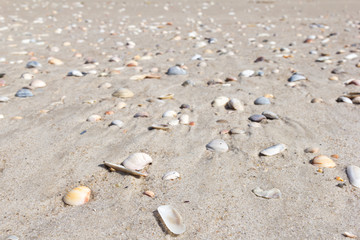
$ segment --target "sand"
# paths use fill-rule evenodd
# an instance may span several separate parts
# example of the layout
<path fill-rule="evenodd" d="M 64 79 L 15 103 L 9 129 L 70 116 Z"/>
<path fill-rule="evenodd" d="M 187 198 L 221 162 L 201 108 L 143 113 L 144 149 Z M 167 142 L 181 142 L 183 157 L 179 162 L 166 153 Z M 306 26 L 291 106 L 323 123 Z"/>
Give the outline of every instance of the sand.
<path fill-rule="evenodd" d="M 175 239 L 344 239 L 343 233 L 347 231 L 360 235 L 360 191 L 349 184 L 345 169 L 349 164 L 360 166 L 359 129 L 359 105 L 335 102 L 343 93 L 360 91 L 360 86 L 342 84 L 346 80 L 359 77 L 358 58 L 339 65 L 347 72 L 339 75 L 337 81 L 328 80 L 337 63 L 352 51 L 359 52 L 359 1 L 212 1 L 93 1 L 56 3 L 48 1 L 24 2 L 3 0 L 1 6 L 1 31 L 0 57 L 6 58 L 0 65 L 7 85 L 0 88 L 0 96 L 10 97 L 9 103 L 0 103 L 0 124 L 0 239 L 13 234 L 21 239 L 169 239 L 173 238 L 163 226 L 156 211 L 159 205 L 171 204 L 179 211 L 188 230 Z M 134 152 L 143 152 L 152 156 L 153 162 L 147 169 L 149 176 L 144 178 L 109 171 L 101 164 L 105 161 L 119 164 Z M 161 116 L 168 109 L 189 115 L 195 126 L 183 125 L 173 126 L 170 131 L 148 130 L 153 123 L 168 123 Z M 91 201 L 81 206 L 68 206 L 61 200 L 66 193 L 79 185 L 87 186 L 92 190 Z M 19 78 L 27 71 L 48 84 L 45 88 L 33 89 L 34 98 L 18 98 L 13 95 L 32 81 Z M 325 169 L 320 173 L 309 161 L 318 154 L 338 154 L 336 169 Z M 236 98 L 244 103 L 244 112 L 212 107 L 211 102 L 218 96 Z M 280 119 L 260 123 L 257 128 L 247 119 L 266 110 L 279 114 Z M 257 187 L 264 189 L 278 188 L 282 194 L 281 199 L 266 199 L 258 197 L 251 191 Z M 229 145 L 229 152 L 219 153 L 206 150 L 205 145 L 218 137 Z M 278 143 L 286 144 L 288 150 L 271 157 L 258 156 L 260 151 Z M 154 67 L 159 69 L 160 79 L 129 80 L 131 76 L 147 73 Z M 127 99 L 114 98 L 110 95 L 120 86 L 134 91 L 134 97 Z M 183 63 L 187 68 L 187 75 L 169 76 L 165 74 L 168 68 Z M 309 78 L 293 87 L 287 85 L 293 70 Z M 226 85 L 208 85 L 207 81 L 233 76 L 239 80 Z M 239 73 L 248 69 L 257 70 L 264 70 L 264 77 L 238 77 Z M 89 74 L 83 77 L 66 77 L 67 72 L 75 69 L 85 72 L 96 70 L 98 74 Z M 271 105 L 253 105 L 254 99 L 272 93 Z M 139 61 L 138 67 L 124 67 L 127 61 L 148 54 L 153 58 Z M 178 171 L 182 178 L 171 181 L 161 180 L 167 171 Z M 36 60 L 43 65 L 38 71 L 24 68 L 29 60 Z M 199 48 L 193 47 L 207 38 L 216 38 L 218 42 Z M 315 62 L 322 52 L 330 55 L 332 63 Z M 232 135 L 219 133 L 236 127 L 243 129 L 243 134 Z M 57 67 L 46 62 L 50 56 L 60 59 L 65 63 Z M 93 123 L 85 120 L 92 114 L 102 115 L 102 121 Z M 108 126 L 115 118 L 124 121 L 122 129 Z M 84 65 L 84 58 L 96 58 L 98 65 Z M 320 147 L 317 154 L 304 153 L 306 147 Z M 149 113 L 149 118 L 134 118 L 135 113 L 144 111 Z M 175 98 L 160 101 L 157 97 L 173 93 Z M 303 43 L 310 34 L 318 37 L 312 43 Z M 157 196 L 153 199 L 142 193 L 150 189 Z M 98 88 L 104 81 L 113 84 L 109 89 Z M 344 178 L 346 185 L 340 188 L 336 177 Z M 320 42 L 332 33 L 336 33 L 325 45 Z M 186 79 L 193 81 L 195 86 L 181 86 Z M 329 27 L 309 28 L 311 23 L 322 24 Z M 120 62 L 109 62 L 110 57 L 118 55 Z M 101 72 L 113 72 L 109 77 L 98 77 Z M 310 103 L 313 98 L 323 98 L 323 103 Z M 205 60 L 190 60 L 196 54 L 200 54 Z M 126 108 L 119 109 L 115 106 L 122 101 L 126 103 Z M 253 63 L 260 55 L 268 61 Z M 127 48 L 126 43 L 131 41 L 136 44 L 134 48 Z M 179 109 L 183 103 L 190 104 L 190 109 Z M 291 49 L 290 53 L 279 52 L 281 47 Z M 196 32 L 197 40 L 188 36 L 190 32 Z M 199 62 L 206 62 L 206 67 L 198 67 Z M 276 56 L 280 54 L 292 55 L 288 58 Z M 114 111 L 114 115 L 105 115 L 105 111 Z M 312 50 L 317 50 L 318 54 L 308 54 Z M 83 103 L 95 99 L 95 104 Z M 335 54 L 341 49 L 346 51 L 341 54 Z"/>

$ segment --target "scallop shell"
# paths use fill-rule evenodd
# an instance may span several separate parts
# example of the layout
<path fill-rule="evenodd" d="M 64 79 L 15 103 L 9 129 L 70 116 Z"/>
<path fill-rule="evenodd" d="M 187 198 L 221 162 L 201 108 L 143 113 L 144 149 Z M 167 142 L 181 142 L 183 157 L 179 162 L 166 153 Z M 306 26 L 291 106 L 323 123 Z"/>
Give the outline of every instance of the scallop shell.
<path fill-rule="evenodd" d="M 311 163 L 315 166 L 320 167 L 330 168 L 334 168 L 336 165 L 336 164 L 333 160 L 328 157 L 324 155 L 320 155 L 314 158 L 313 158 Z"/>
<path fill-rule="evenodd" d="M 262 197 L 268 199 L 277 199 L 281 197 L 281 191 L 279 189 L 275 188 L 268 190 L 263 190 L 259 187 L 256 188 L 252 190 L 255 195 L 259 197 Z"/>
<path fill-rule="evenodd" d="M 158 207 L 158 212 L 160 216 L 168 230 L 174 234 L 178 235 L 183 233 L 186 231 L 186 227 L 183 222 L 183 220 L 181 216 L 176 209 L 169 205 L 163 205 Z"/>
<path fill-rule="evenodd" d="M 185 114 L 184 114 L 180 116 L 179 120 L 180 124 L 187 125 L 191 122 L 190 121 L 189 115 Z"/>
<path fill-rule="evenodd" d="M 107 162 L 104 161 L 104 164 L 110 168 L 112 168 L 119 171 L 130 174 L 136 176 L 142 176 L 146 177 L 147 175 L 147 173 L 144 173 L 137 171 L 129 169 L 121 165 L 111 163 Z"/>
<path fill-rule="evenodd" d="M 122 165 L 131 170 L 141 170 L 149 164 L 152 163 L 152 159 L 148 154 L 144 153 L 135 153 L 131 155 L 122 162 Z"/>
<path fill-rule="evenodd" d="M 178 172 L 174 171 L 169 171 L 171 172 L 167 172 L 162 178 L 164 180 L 172 180 L 176 179 L 180 177 L 180 174 Z"/>
<path fill-rule="evenodd" d="M 285 144 L 278 144 L 273 146 L 272 146 L 261 151 L 260 154 L 263 155 L 268 156 L 272 156 L 282 152 L 287 149 Z"/>
<path fill-rule="evenodd" d="M 244 106 L 241 101 L 235 98 L 233 98 L 227 103 L 227 107 L 230 109 L 241 111 L 244 111 Z"/>
<path fill-rule="evenodd" d="M 224 96 L 220 96 L 220 97 L 215 98 L 211 104 L 213 107 L 222 107 L 226 105 L 229 101 L 229 98 Z"/>
<path fill-rule="evenodd" d="M 176 117 L 177 115 L 177 113 L 176 112 L 172 110 L 167 110 L 169 111 L 164 112 L 162 116 L 163 118 L 170 117 Z"/>
<path fill-rule="evenodd" d="M 91 191 L 88 187 L 82 186 L 80 186 L 73 189 L 64 196 L 63 200 L 66 204 L 75 206 L 84 204 L 84 203 L 88 202 L 90 198 Z"/>
<path fill-rule="evenodd" d="M 346 170 L 350 183 L 354 186 L 360 188 L 360 168 L 356 166 L 352 165 L 349 165 Z"/>
<path fill-rule="evenodd" d="M 44 81 L 40 80 L 34 80 L 30 83 L 30 87 L 35 88 L 42 88 L 46 86 L 46 83 Z"/>
<path fill-rule="evenodd" d="M 224 140 L 220 139 L 214 139 L 206 145 L 206 149 L 209 150 L 217 152 L 227 152 L 229 148 L 228 147 L 227 143 Z"/>
<path fill-rule="evenodd" d="M 115 91 L 112 95 L 113 97 L 124 98 L 130 98 L 134 96 L 134 93 L 128 89 L 126 88 L 119 88 L 119 89 Z"/>

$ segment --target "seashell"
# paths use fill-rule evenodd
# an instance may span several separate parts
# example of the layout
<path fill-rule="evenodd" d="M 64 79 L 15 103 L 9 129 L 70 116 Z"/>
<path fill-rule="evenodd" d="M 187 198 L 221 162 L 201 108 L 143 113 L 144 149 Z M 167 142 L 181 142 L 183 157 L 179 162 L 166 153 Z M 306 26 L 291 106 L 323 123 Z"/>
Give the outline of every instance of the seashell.
<path fill-rule="evenodd" d="M 8 102 L 9 100 L 9 98 L 5 96 L 0 96 L 0 102 Z"/>
<path fill-rule="evenodd" d="M 259 197 L 262 197 L 268 199 L 279 199 L 281 196 L 281 191 L 279 189 L 275 188 L 268 190 L 263 190 L 259 187 L 256 188 L 252 190 L 255 195 Z"/>
<path fill-rule="evenodd" d="M 48 62 L 49 64 L 58 65 L 62 65 L 65 63 L 59 59 L 51 57 L 49 59 L 48 57 Z"/>
<path fill-rule="evenodd" d="M 347 97 L 342 96 L 340 97 L 335 101 L 340 102 L 348 103 L 352 104 L 353 103 L 351 99 Z"/>
<path fill-rule="evenodd" d="M 196 54 L 190 59 L 194 61 L 195 60 L 199 60 L 200 61 L 204 60 L 202 56 L 198 54 Z"/>
<path fill-rule="evenodd" d="M 125 107 L 126 105 L 126 103 L 124 102 L 119 102 L 116 106 L 117 109 L 121 109 Z"/>
<path fill-rule="evenodd" d="M 138 66 L 138 62 L 137 62 L 133 60 L 130 61 L 125 64 L 127 67 L 134 67 Z"/>
<path fill-rule="evenodd" d="M 170 117 L 177 117 L 177 113 L 176 112 L 172 110 L 167 110 L 169 111 L 164 112 L 162 116 L 163 118 Z"/>
<path fill-rule="evenodd" d="M 80 186 L 73 189 L 64 196 L 63 200 L 66 204 L 70 205 L 75 206 L 81 205 L 88 202 L 90 198 L 91 191 L 88 187 L 84 186 Z"/>
<path fill-rule="evenodd" d="M 44 81 L 40 80 L 34 80 L 30 83 L 30 87 L 35 88 L 42 88 L 46 86 L 46 83 Z"/>
<path fill-rule="evenodd" d="M 258 98 L 254 101 L 255 106 L 256 105 L 267 105 L 271 104 L 270 100 L 268 98 L 264 97 L 260 97 Z"/>
<path fill-rule="evenodd" d="M 220 97 L 215 98 L 211 104 L 213 107 L 222 107 L 226 105 L 229 101 L 229 98 L 224 96 L 220 96 Z"/>
<path fill-rule="evenodd" d="M 107 89 L 111 87 L 113 85 L 111 83 L 107 82 L 103 83 L 98 86 L 98 88 Z"/>
<path fill-rule="evenodd" d="M 180 174 L 178 172 L 174 171 L 169 171 L 171 172 L 167 172 L 162 178 L 164 180 L 172 180 L 176 179 L 180 177 Z"/>
<path fill-rule="evenodd" d="M 177 119 L 175 119 L 168 122 L 168 124 L 172 126 L 175 126 L 179 124 L 179 120 Z"/>
<path fill-rule="evenodd" d="M 304 76 L 300 74 L 296 73 L 294 73 L 288 80 L 288 82 L 293 82 L 302 80 L 306 80 L 308 79 Z"/>
<path fill-rule="evenodd" d="M 136 176 L 142 176 L 146 177 L 147 175 L 147 173 L 145 173 L 129 169 L 121 165 L 111 163 L 104 161 L 104 165 L 105 165 L 110 168 L 126 173 Z"/>
<path fill-rule="evenodd" d="M 168 75 L 185 75 L 187 74 L 186 70 L 178 66 L 172 66 L 174 67 L 170 67 L 166 73 Z"/>
<path fill-rule="evenodd" d="M 34 78 L 34 75 L 30 73 L 24 73 L 21 75 L 21 79 L 22 78 L 26 80 L 30 80 Z"/>
<path fill-rule="evenodd" d="M 309 147 L 305 149 L 304 152 L 307 153 L 315 153 L 319 152 L 320 149 L 316 147 Z"/>
<path fill-rule="evenodd" d="M 180 124 L 187 125 L 190 123 L 190 119 L 189 115 L 185 114 L 184 114 L 180 116 L 179 121 Z"/>
<path fill-rule="evenodd" d="M 263 115 L 256 114 L 249 117 L 249 119 L 250 121 L 255 122 L 260 122 L 265 119 L 267 118 Z"/>
<path fill-rule="evenodd" d="M 220 152 L 227 152 L 229 148 L 225 141 L 221 139 L 214 139 L 206 145 L 206 149 L 211 151 Z"/>
<path fill-rule="evenodd" d="M 171 94 L 162 95 L 157 98 L 160 99 L 162 100 L 165 99 L 173 99 L 174 98 L 174 94 L 170 93 Z"/>
<path fill-rule="evenodd" d="M 134 93 L 128 89 L 126 88 L 119 88 L 119 89 L 115 91 L 112 95 L 113 97 L 124 98 L 130 98 L 134 96 Z"/>
<path fill-rule="evenodd" d="M 40 62 L 35 61 L 31 61 L 26 64 L 26 68 L 39 68 L 43 66 L 39 63 Z"/>
<path fill-rule="evenodd" d="M 244 77 L 250 77 L 254 75 L 255 71 L 251 70 L 246 70 L 242 71 L 239 75 L 239 76 Z"/>
<path fill-rule="evenodd" d="M 162 205 L 157 208 L 157 210 L 162 220 L 169 231 L 174 234 L 178 235 L 183 233 L 186 231 L 186 227 L 183 222 L 183 220 L 181 216 L 176 209 L 169 205 Z"/>
<path fill-rule="evenodd" d="M 352 103 L 355 104 L 360 104 L 360 97 L 356 97 L 352 99 Z"/>
<path fill-rule="evenodd" d="M 238 80 L 236 77 L 230 76 L 226 78 L 225 81 L 226 82 L 233 82 Z"/>
<path fill-rule="evenodd" d="M 240 112 L 244 111 L 244 106 L 241 101 L 235 98 L 233 98 L 227 103 L 227 107 L 230 109 L 237 110 Z"/>
<path fill-rule="evenodd" d="M 143 194 L 152 198 L 155 198 L 155 193 L 149 190 L 148 190 L 143 193 Z"/>
<path fill-rule="evenodd" d="M 230 130 L 229 133 L 232 134 L 243 134 L 246 132 L 240 128 L 234 128 Z"/>
<path fill-rule="evenodd" d="M 339 74 L 346 73 L 346 72 L 343 68 L 339 67 L 334 69 L 330 72 L 333 74 Z"/>
<path fill-rule="evenodd" d="M 328 79 L 332 81 L 338 81 L 339 79 L 337 76 L 333 75 L 328 78 Z"/>
<path fill-rule="evenodd" d="M 319 155 L 312 159 L 311 163 L 315 166 L 320 167 L 330 168 L 334 168 L 336 165 L 336 164 L 333 160 L 328 157 L 324 155 Z"/>
<path fill-rule="evenodd" d="M 351 238 L 357 238 L 357 236 L 356 235 L 349 232 L 345 232 L 342 234 L 346 237 Z"/>
<path fill-rule="evenodd" d="M 168 124 L 154 124 L 152 125 L 151 125 L 149 129 L 151 130 L 154 129 L 158 130 L 162 130 L 166 131 L 171 129 L 170 128 Z"/>
<path fill-rule="evenodd" d="M 69 72 L 68 71 L 67 76 L 71 76 L 80 77 L 84 76 L 84 73 L 79 71 L 80 70 L 73 70 Z"/>
<path fill-rule="evenodd" d="M 352 85 L 360 86 L 360 80 L 356 79 L 350 79 L 346 81 L 343 83 L 346 85 L 354 84 Z"/>
<path fill-rule="evenodd" d="M 19 237 L 18 237 L 14 235 L 10 235 L 5 239 L 8 240 L 19 240 Z"/>
<path fill-rule="evenodd" d="M 110 62 L 120 62 L 121 60 L 118 56 L 114 56 L 110 58 L 109 61 Z"/>
<path fill-rule="evenodd" d="M 134 117 L 135 118 L 141 118 L 139 117 L 143 118 L 146 118 L 150 116 L 149 113 L 145 112 L 139 112 L 135 114 Z"/>
<path fill-rule="evenodd" d="M 33 97 L 33 93 L 28 89 L 23 88 L 23 89 L 18 90 L 16 94 L 14 95 L 17 97 L 24 98 L 29 97 Z"/>
<path fill-rule="evenodd" d="M 354 53 L 352 53 L 350 54 L 346 56 L 345 55 L 345 59 L 350 60 L 352 60 L 358 57 L 358 55 Z"/>
<path fill-rule="evenodd" d="M 180 109 L 190 109 L 191 108 L 189 104 L 182 104 L 180 107 Z"/>
<path fill-rule="evenodd" d="M 263 114 L 261 115 L 263 115 L 268 119 L 272 120 L 279 119 L 278 115 L 270 111 L 265 111 L 261 113 Z"/>
<path fill-rule="evenodd" d="M 318 62 L 325 62 L 331 59 L 329 56 L 323 56 L 321 57 L 320 57 L 314 61 Z"/>
<path fill-rule="evenodd" d="M 280 153 L 284 151 L 285 149 L 286 151 L 286 145 L 284 144 L 278 144 L 273 146 L 272 146 L 261 151 L 260 154 L 263 155 L 268 156 L 272 156 Z"/>
<path fill-rule="evenodd" d="M 195 86 L 195 82 L 194 82 L 190 80 L 187 80 L 183 82 L 182 85 L 182 86 L 186 87 L 187 86 Z"/>
<path fill-rule="evenodd" d="M 115 120 L 111 122 L 109 126 L 116 126 L 120 128 L 121 128 L 125 125 L 124 124 L 121 120 Z"/>
<path fill-rule="evenodd" d="M 148 164 L 152 163 L 152 159 L 148 154 L 144 153 L 135 153 L 131 155 L 122 162 L 122 165 L 128 169 L 133 170 L 141 170 L 147 166 Z"/>
<path fill-rule="evenodd" d="M 323 99 L 319 98 L 313 98 L 311 101 L 311 103 L 322 103 L 323 101 Z"/>
<path fill-rule="evenodd" d="M 355 97 L 360 97 L 360 92 L 351 92 L 349 93 L 344 95 L 344 97 L 346 97 L 352 99 L 357 98 Z"/>
<path fill-rule="evenodd" d="M 360 168 L 356 166 L 352 165 L 349 165 L 346 170 L 350 183 L 351 184 L 356 187 L 360 188 Z"/>
<path fill-rule="evenodd" d="M 88 117 L 87 120 L 87 121 L 92 122 L 97 122 L 101 120 L 101 116 L 99 115 L 92 115 Z"/>

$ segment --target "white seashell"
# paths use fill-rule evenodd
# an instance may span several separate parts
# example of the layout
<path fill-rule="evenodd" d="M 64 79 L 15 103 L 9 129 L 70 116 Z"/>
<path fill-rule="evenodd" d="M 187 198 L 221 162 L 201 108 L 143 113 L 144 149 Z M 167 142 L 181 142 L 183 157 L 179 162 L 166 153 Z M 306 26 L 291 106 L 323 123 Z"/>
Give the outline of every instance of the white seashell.
<path fill-rule="evenodd" d="M 108 82 L 105 82 L 101 84 L 98 86 L 98 88 L 107 89 L 111 87 L 112 85 L 112 84 Z"/>
<path fill-rule="evenodd" d="M 168 122 L 168 124 L 172 126 L 180 125 L 179 124 L 179 120 L 177 119 L 175 119 Z"/>
<path fill-rule="evenodd" d="M 90 197 L 91 191 L 88 187 L 82 186 L 80 186 L 73 189 L 64 196 L 63 200 L 66 204 L 76 206 L 81 205 L 89 201 Z"/>
<path fill-rule="evenodd" d="M 116 126 L 120 128 L 121 128 L 125 125 L 124 124 L 121 120 L 115 120 L 111 122 L 110 126 Z"/>
<path fill-rule="evenodd" d="M 352 165 L 349 165 L 346 170 L 350 183 L 354 186 L 360 188 L 360 168 L 356 166 Z"/>
<path fill-rule="evenodd" d="M 174 111 L 172 110 L 168 110 L 170 111 L 165 111 L 167 112 L 163 113 L 162 117 L 164 118 L 169 117 L 176 117 L 177 115 L 178 114 Z"/>
<path fill-rule="evenodd" d="M 110 168 L 126 173 L 136 176 L 142 176 L 146 177 L 147 175 L 147 173 L 144 173 L 137 171 L 129 169 L 121 165 L 111 163 L 107 162 L 104 161 L 104 164 Z"/>
<path fill-rule="evenodd" d="M 101 120 L 101 116 L 99 115 L 92 115 L 88 117 L 87 121 L 92 122 L 97 122 Z"/>
<path fill-rule="evenodd" d="M 272 146 L 261 151 L 260 154 L 263 155 L 268 156 L 272 156 L 282 152 L 287 149 L 285 144 L 278 144 L 273 146 Z"/>
<path fill-rule="evenodd" d="M 330 57 L 328 56 L 321 56 L 323 57 L 318 57 L 320 58 L 316 59 L 316 62 L 324 62 L 330 60 Z"/>
<path fill-rule="evenodd" d="M 347 97 L 342 96 L 340 97 L 335 101 L 340 102 L 348 103 L 352 104 L 353 103 L 351 99 Z"/>
<path fill-rule="evenodd" d="M 252 190 L 255 195 L 259 197 L 262 197 L 268 199 L 277 199 L 281 197 L 281 191 L 279 189 L 275 188 L 268 190 L 263 190 L 259 187 L 256 188 Z"/>
<path fill-rule="evenodd" d="M 242 71 L 239 75 L 245 77 L 250 77 L 254 75 L 255 71 L 251 70 L 246 70 Z"/>
<path fill-rule="evenodd" d="M 187 125 L 190 123 L 190 119 L 189 115 L 185 114 L 184 114 L 180 116 L 179 120 L 180 124 Z"/>
<path fill-rule="evenodd" d="M 244 106 L 241 101 L 235 98 L 233 98 L 227 103 L 227 107 L 231 109 L 240 111 L 240 112 L 244 111 Z"/>
<path fill-rule="evenodd" d="M 80 71 L 78 70 L 73 70 L 69 72 L 68 72 L 67 76 L 72 76 L 81 77 L 85 75 Z"/>
<path fill-rule="evenodd" d="M 30 83 L 30 87 L 35 88 L 42 88 L 46 86 L 46 83 L 44 81 L 40 80 L 34 80 Z"/>
<path fill-rule="evenodd" d="M 121 88 L 117 90 L 112 94 L 112 96 L 120 98 L 130 98 L 134 96 L 134 93 L 128 89 L 126 88 Z"/>
<path fill-rule="evenodd" d="M 228 146 L 224 140 L 220 139 L 215 139 L 213 140 L 206 145 L 206 149 L 209 150 L 217 152 L 227 152 L 229 148 L 228 147 Z"/>
<path fill-rule="evenodd" d="M 167 173 L 161 178 L 164 180 L 172 180 L 176 179 L 180 177 L 180 174 L 178 172 L 174 171 L 171 171 Z"/>
<path fill-rule="evenodd" d="M 211 104 L 213 107 L 222 107 L 226 105 L 229 101 L 229 98 L 224 96 L 221 96 L 216 98 L 215 99 Z"/>
<path fill-rule="evenodd" d="M 162 100 L 166 99 L 173 99 L 174 98 L 174 94 L 170 93 L 171 94 L 162 95 L 157 98 Z"/>
<path fill-rule="evenodd" d="M 324 155 L 319 155 L 312 159 L 311 163 L 315 166 L 320 167 L 330 168 L 334 168 L 336 165 L 336 164 L 333 160 L 328 157 Z"/>
<path fill-rule="evenodd" d="M 349 232 L 345 232 L 342 234 L 346 237 L 355 239 L 353 238 L 357 238 L 357 235 L 353 234 Z"/>
<path fill-rule="evenodd" d="M 181 216 L 176 209 L 169 205 L 163 205 L 158 207 L 158 212 L 160 216 L 168 230 L 174 234 L 178 235 L 183 233 L 186 231 L 186 227 L 184 224 Z"/>
<path fill-rule="evenodd" d="M 8 102 L 9 100 L 9 98 L 5 96 L 0 96 L 0 102 Z"/>
<path fill-rule="evenodd" d="M 126 105 L 126 103 L 124 102 L 119 102 L 116 106 L 117 109 L 121 109 L 125 107 Z"/>
<path fill-rule="evenodd" d="M 147 166 L 148 164 L 152 163 L 152 159 L 148 154 L 144 153 L 135 153 L 131 155 L 122 162 L 122 165 L 131 170 L 141 170 Z"/>
<path fill-rule="evenodd" d="M 22 78 L 26 80 L 30 80 L 34 78 L 34 75 L 30 73 L 25 73 L 21 75 L 21 79 Z"/>
<path fill-rule="evenodd" d="M 345 59 L 350 60 L 352 60 L 358 57 L 358 55 L 354 53 L 352 53 L 348 55 L 345 57 Z"/>

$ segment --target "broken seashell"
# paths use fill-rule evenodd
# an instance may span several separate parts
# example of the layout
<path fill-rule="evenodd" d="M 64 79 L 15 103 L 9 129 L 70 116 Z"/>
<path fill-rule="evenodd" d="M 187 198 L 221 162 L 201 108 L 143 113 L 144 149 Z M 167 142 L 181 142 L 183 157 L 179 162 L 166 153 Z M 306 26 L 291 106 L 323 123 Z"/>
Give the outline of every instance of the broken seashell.
<path fill-rule="evenodd" d="M 21 76 L 21 78 L 28 80 L 30 80 L 34 78 L 34 75 L 30 73 L 23 73 Z"/>
<path fill-rule="evenodd" d="M 352 85 L 360 86 L 360 80 L 356 79 L 350 79 L 346 81 L 343 83 L 346 85 L 354 84 Z"/>
<path fill-rule="evenodd" d="M 111 87 L 112 85 L 112 84 L 108 82 L 105 82 L 101 84 L 98 86 L 98 88 L 107 89 Z"/>
<path fill-rule="evenodd" d="M 186 70 L 178 66 L 172 66 L 174 67 L 170 67 L 166 73 L 168 75 L 185 75 L 187 74 Z"/>
<path fill-rule="evenodd" d="M 33 80 L 30 84 L 29 86 L 33 88 L 42 88 L 46 86 L 46 83 L 44 81 L 40 80 Z"/>
<path fill-rule="evenodd" d="M 163 205 L 158 207 L 158 212 L 160 216 L 168 230 L 174 234 L 178 235 L 183 233 L 186 231 L 186 227 L 183 222 L 183 220 L 181 216 L 176 209 L 169 205 Z"/>
<path fill-rule="evenodd" d="M 151 125 L 149 129 L 151 130 L 153 129 L 162 130 L 166 131 L 171 129 L 170 128 L 168 124 L 155 124 Z"/>
<path fill-rule="evenodd" d="M 220 152 L 227 152 L 229 148 L 225 141 L 221 139 L 214 139 L 206 145 L 206 149 L 211 151 Z"/>
<path fill-rule="evenodd" d="M 170 94 L 163 95 L 158 97 L 158 99 L 162 99 L 160 100 L 167 99 L 173 99 L 174 98 L 174 94 L 170 93 Z"/>
<path fill-rule="evenodd" d="M 180 124 L 187 125 L 190 123 L 189 115 L 185 114 L 184 114 L 180 116 L 179 121 Z"/>
<path fill-rule="evenodd" d="M 172 110 L 170 110 L 166 111 L 165 114 L 164 112 L 162 116 L 163 118 L 170 117 L 177 117 L 177 113 L 176 112 Z"/>
<path fill-rule="evenodd" d="M 147 166 L 147 165 L 152 163 L 152 159 L 148 154 L 144 153 L 135 153 L 131 155 L 122 162 L 122 165 L 131 170 L 141 170 Z"/>
<path fill-rule="evenodd" d="M 138 62 L 134 61 L 135 60 L 131 60 L 125 64 L 127 67 L 134 67 L 138 66 Z"/>
<path fill-rule="evenodd" d="M 306 80 L 308 79 L 304 76 L 300 74 L 296 73 L 294 73 L 288 80 L 288 82 L 293 82 L 302 80 Z"/>
<path fill-rule="evenodd" d="M 124 102 L 119 102 L 116 106 L 117 109 L 121 109 L 125 107 L 126 105 L 126 103 Z"/>
<path fill-rule="evenodd" d="M 143 194 L 148 196 L 152 198 L 155 198 L 155 193 L 149 190 L 148 190 L 143 193 Z"/>
<path fill-rule="evenodd" d="M 116 90 L 112 95 L 113 97 L 124 98 L 130 98 L 134 96 L 134 93 L 128 89 L 126 88 L 120 88 Z"/>
<path fill-rule="evenodd" d="M 281 196 L 281 191 L 279 189 L 275 188 L 268 190 L 263 190 L 259 187 L 256 188 L 252 190 L 255 195 L 259 197 L 262 197 L 268 199 L 279 199 Z"/>
<path fill-rule="evenodd" d="M 352 165 L 349 165 L 346 170 L 350 183 L 354 186 L 360 188 L 360 168 L 356 166 Z"/>
<path fill-rule="evenodd" d="M 235 98 L 233 98 L 227 103 L 227 107 L 230 109 L 237 110 L 240 112 L 244 111 L 244 106 L 241 101 Z"/>
<path fill-rule="evenodd" d="M 129 169 L 121 165 L 119 165 L 107 162 L 104 161 L 104 164 L 108 167 L 122 172 L 130 174 L 136 176 L 142 176 L 146 177 L 147 175 L 147 173 L 144 173 L 137 171 Z"/>
<path fill-rule="evenodd" d="M 160 79 L 161 77 L 160 75 L 152 74 L 144 74 L 140 75 L 135 75 L 131 77 L 130 76 L 130 80 L 142 80 L 147 78 L 152 79 Z"/>
<path fill-rule="evenodd" d="M 121 120 L 115 120 L 111 122 L 109 126 L 116 126 L 120 128 L 121 128 L 125 125 L 124 124 Z"/>
<path fill-rule="evenodd" d="M 0 102 L 8 102 L 9 100 L 9 98 L 5 96 L 0 96 Z"/>
<path fill-rule="evenodd" d="M 278 144 L 273 146 L 272 146 L 261 151 L 260 154 L 263 155 L 268 156 L 272 156 L 282 152 L 287 149 L 285 144 Z"/>
<path fill-rule="evenodd" d="M 171 172 L 167 172 L 162 178 L 164 180 L 172 180 L 176 179 L 180 177 L 180 174 L 178 172 L 174 171 L 169 171 Z"/>
<path fill-rule="evenodd" d="M 90 197 L 91 191 L 88 187 L 84 186 L 80 186 L 73 189 L 64 196 L 63 200 L 66 204 L 76 206 L 81 205 L 89 201 Z"/>
<path fill-rule="evenodd" d="M 211 102 L 212 107 L 222 107 L 224 106 L 229 102 L 229 98 L 224 96 L 222 96 L 215 98 L 215 100 L 213 100 L 212 104 Z"/>
<path fill-rule="evenodd" d="M 148 112 L 139 112 L 135 114 L 134 117 L 135 118 L 146 118 L 150 116 Z"/>
<path fill-rule="evenodd" d="M 351 238 L 357 238 L 357 236 L 356 235 L 349 232 L 345 232 L 342 234 L 346 237 Z"/>
<path fill-rule="evenodd" d="M 77 70 L 73 70 L 69 72 L 68 72 L 67 76 L 73 76 L 80 77 L 84 76 L 84 73 Z"/>
<path fill-rule="evenodd" d="M 304 152 L 307 153 L 315 153 L 319 152 L 319 148 L 315 147 L 309 147 L 305 149 Z"/>
<path fill-rule="evenodd" d="M 48 63 L 55 65 L 62 65 L 65 63 L 59 59 L 51 57 L 49 58 L 48 59 Z"/>
<path fill-rule="evenodd" d="M 237 127 L 232 129 L 228 132 L 233 135 L 234 134 L 243 134 L 246 132 L 240 128 Z"/>
<path fill-rule="evenodd" d="M 336 165 L 336 164 L 333 160 L 328 157 L 324 155 L 319 155 L 312 159 L 311 163 L 315 166 L 320 167 L 330 168 L 334 168 Z"/>
<path fill-rule="evenodd" d="M 92 122 L 97 122 L 101 120 L 101 116 L 99 115 L 92 115 L 88 117 L 87 121 Z"/>

